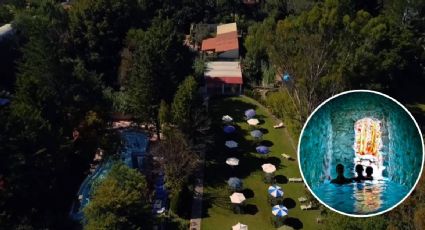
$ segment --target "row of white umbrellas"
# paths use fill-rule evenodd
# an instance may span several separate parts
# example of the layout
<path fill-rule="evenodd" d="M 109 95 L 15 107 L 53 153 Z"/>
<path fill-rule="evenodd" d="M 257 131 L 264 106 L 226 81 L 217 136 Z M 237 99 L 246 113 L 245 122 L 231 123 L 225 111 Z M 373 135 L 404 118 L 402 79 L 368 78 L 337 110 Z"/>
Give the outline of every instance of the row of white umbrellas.
<path fill-rule="evenodd" d="M 285 206 L 281 205 L 275 205 L 272 209 L 272 214 L 276 216 L 282 217 L 288 215 L 288 210 Z M 246 199 L 243 193 L 234 192 L 230 197 L 231 203 L 235 204 L 239 204 L 243 203 Z M 281 197 L 284 193 L 280 186 L 274 185 L 268 187 L 269 194 L 274 197 Z M 276 171 L 276 167 L 273 164 L 267 163 L 262 165 L 262 168 L 265 173 L 272 173 Z M 231 166 L 235 166 L 239 164 L 239 159 L 235 158 L 236 157 L 227 158 L 226 163 Z M 232 226 L 232 230 L 248 230 L 248 226 L 239 222 L 236 225 Z M 225 146 L 229 148 L 234 148 L 238 147 L 238 143 L 232 140 L 230 140 L 225 142 Z M 247 120 L 247 123 L 252 126 L 256 126 L 260 123 L 259 120 L 251 117 L 251 118 Z M 221 119 L 225 122 L 232 122 L 233 118 L 228 115 L 224 115 Z M 251 135 L 255 137 L 263 135 L 261 134 L 252 132 Z M 255 130 L 256 131 L 260 132 L 261 131 Z"/>
<path fill-rule="evenodd" d="M 259 124 L 259 120 L 254 118 L 250 118 L 252 119 L 248 119 L 247 122 L 250 125 L 254 125 L 254 126 Z M 232 117 L 228 115 L 224 115 L 222 118 L 222 121 L 228 123 L 233 121 L 233 118 Z"/>

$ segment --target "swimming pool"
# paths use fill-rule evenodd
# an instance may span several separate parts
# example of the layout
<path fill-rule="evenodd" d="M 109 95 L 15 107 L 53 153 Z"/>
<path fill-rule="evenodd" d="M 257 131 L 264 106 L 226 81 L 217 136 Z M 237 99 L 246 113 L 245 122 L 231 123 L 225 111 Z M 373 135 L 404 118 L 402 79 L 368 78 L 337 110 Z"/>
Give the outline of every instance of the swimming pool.
<path fill-rule="evenodd" d="M 334 184 L 327 182 L 312 188 L 313 192 L 325 203 L 329 206 L 339 211 L 346 213 L 356 214 L 360 215 L 377 213 L 390 208 L 404 198 L 409 192 L 409 188 L 386 179 L 381 180 L 371 181 L 366 181 L 362 183 L 356 183 L 340 185 Z"/>
<path fill-rule="evenodd" d="M 143 132 L 135 130 L 125 130 L 121 132 L 121 138 L 122 144 L 121 148 L 119 152 L 122 162 L 131 168 L 135 168 L 142 169 L 149 142 L 149 139 L 147 134 Z M 93 173 L 88 175 L 82 183 L 77 194 L 77 198 L 80 197 L 81 201 L 78 200 L 73 203 L 70 214 L 70 218 L 76 221 L 80 221 L 84 219 L 83 213 L 83 209 L 87 206 L 90 201 L 91 197 L 91 193 L 93 188 L 93 184 L 100 180 L 104 178 L 110 170 L 114 162 L 114 161 L 109 159 L 104 161 L 101 165 L 99 165 Z"/>
<path fill-rule="evenodd" d="M 143 165 L 149 144 L 149 139 L 146 133 L 134 130 L 126 130 L 121 133 L 122 146 L 120 151 L 121 159 L 128 167 L 134 168 L 143 169 Z"/>

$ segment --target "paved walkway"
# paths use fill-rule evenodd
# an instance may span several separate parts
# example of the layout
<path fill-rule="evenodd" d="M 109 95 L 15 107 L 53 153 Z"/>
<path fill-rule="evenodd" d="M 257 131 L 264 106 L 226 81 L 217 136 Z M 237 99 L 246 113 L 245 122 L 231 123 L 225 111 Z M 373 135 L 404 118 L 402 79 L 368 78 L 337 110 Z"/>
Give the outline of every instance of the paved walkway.
<path fill-rule="evenodd" d="M 205 153 L 201 153 L 201 161 L 200 168 L 198 169 L 196 182 L 194 190 L 194 193 L 192 205 L 192 211 L 189 230 L 200 230 L 201 228 L 202 213 L 203 193 L 203 185 L 204 169 L 204 165 Z"/>

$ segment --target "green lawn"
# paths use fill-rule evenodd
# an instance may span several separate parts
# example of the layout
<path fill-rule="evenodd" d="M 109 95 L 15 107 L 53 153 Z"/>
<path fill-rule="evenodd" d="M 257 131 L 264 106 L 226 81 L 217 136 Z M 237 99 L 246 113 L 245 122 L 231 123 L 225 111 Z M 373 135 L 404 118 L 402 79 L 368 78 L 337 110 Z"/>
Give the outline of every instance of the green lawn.
<path fill-rule="evenodd" d="M 263 173 L 261 167 L 262 163 L 272 163 L 278 167 L 276 174 L 279 185 L 284 189 L 284 203 L 289 210 L 288 224 L 297 228 L 312 229 L 317 228 L 316 219 L 319 215 L 319 210 L 301 211 L 298 197 L 305 196 L 305 189 L 303 183 L 287 183 L 287 178 L 294 177 L 300 177 L 297 161 L 288 161 L 279 155 L 285 153 L 296 159 L 296 149 L 290 144 L 289 137 L 285 129 L 272 129 L 276 122 L 263 110 L 256 106 L 253 100 L 244 97 L 216 98 L 210 102 L 210 111 L 212 115 L 216 141 L 214 150 L 208 153 L 206 159 L 204 196 L 205 200 L 202 226 L 203 230 L 231 229 L 232 225 L 241 222 L 248 225 L 250 229 L 260 230 L 275 229 L 269 219 L 273 216 L 271 212 L 271 206 L 267 201 L 267 191 L 268 185 L 263 182 Z M 242 179 L 244 184 L 244 193 L 247 198 L 247 210 L 245 214 L 235 214 L 230 210 L 229 197 L 231 193 L 228 189 L 226 180 L 232 176 L 236 176 Z M 259 126 L 266 134 L 262 137 L 266 144 L 271 145 L 271 153 L 263 157 L 254 152 L 258 143 L 249 135 L 251 129 L 244 119 L 244 111 L 250 108 L 256 109 L 257 117 L 261 122 Z M 229 135 L 224 134 L 221 118 L 225 113 L 235 118 L 236 133 Z M 236 140 L 240 144 L 237 151 L 229 151 L 224 146 L 225 140 Z M 233 156 L 240 159 L 240 165 L 233 169 L 224 163 L 227 158 Z"/>

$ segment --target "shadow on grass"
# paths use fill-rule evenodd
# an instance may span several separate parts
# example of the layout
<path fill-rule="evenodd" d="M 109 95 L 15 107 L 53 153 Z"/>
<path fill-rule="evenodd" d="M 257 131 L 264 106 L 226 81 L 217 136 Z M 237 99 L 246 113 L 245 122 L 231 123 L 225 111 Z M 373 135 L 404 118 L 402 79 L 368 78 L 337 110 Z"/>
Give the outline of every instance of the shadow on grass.
<path fill-rule="evenodd" d="M 251 204 L 247 204 L 246 206 L 245 204 L 244 211 L 245 214 L 254 215 L 259 211 L 256 205 Z"/>
<path fill-rule="evenodd" d="M 260 145 L 263 145 L 268 147 L 272 147 L 274 144 L 272 141 L 268 140 L 262 140 L 260 143 Z"/>
<path fill-rule="evenodd" d="M 277 157 L 268 157 L 264 159 L 263 162 L 264 163 L 269 163 L 274 165 L 278 168 L 280 167 L 281 163 L 281 159 L 280 159 Z"/>
<path fill-rule="evenodd" d="M 260 128 L 257 130 L 259 130 L 264 134 L 265 134 L 269 133 L 268 129 L 264 128 Z"/>
<path fill-rule="evenodd" d="M 285 219 L 284 224 L 289 226 L 295 229 L 301 229 L 303 228 L 303 224 L 298 218 L 288 217 L 289 218 Z"/>
<path fill-rule="evenodd" d="M 287 184 L 288 182 L 288 178 L 286 176 L 282 175 L 276 175 L 274 178 L 276 182 L 276 183 L 281 184 Z"/>
<path fill-rule="evenodd" d="M 295 207 L 296 205 L 295 199 L 294 201 L 292 198 L 286 198 L 284 199 L 283 199 L 282 203 L 286 208 L 291 209 Z"/>
<path fill-rule="evenodd" d="M 242 192 L 246 198 L 247 199 L 252 198 L 254 197 L 254 193 L 253 190 L 252 190 L 248 188 L 244 189 L 243 188 Z"/>

